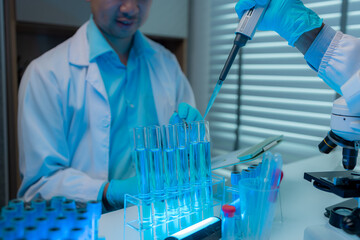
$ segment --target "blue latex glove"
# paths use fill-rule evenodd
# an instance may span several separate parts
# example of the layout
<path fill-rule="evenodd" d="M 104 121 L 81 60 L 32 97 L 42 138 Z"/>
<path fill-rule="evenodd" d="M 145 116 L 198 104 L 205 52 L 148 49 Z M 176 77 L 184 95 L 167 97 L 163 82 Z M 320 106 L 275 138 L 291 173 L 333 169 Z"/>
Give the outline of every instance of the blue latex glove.
<path fill-rule="evenodd" d="M 123 208 L 124 204 L 124 194 L 127 194 L 134 195 L 138 194 L 138 190 L 137 185 L 138 187 L 136 176 L 128 179 L 122 180 L 111 180 L 106 193 L 106 197 L 107 201 L 112 208 L 117 209 Z"/>
<path fill-rule="evenodd" d="M 180 103 L 178 107 L 178 112 L 175 112 L 170 119 L 170 124 L 174 124 L 182 122 L 182 118 L 183 119 L 187 122 L 198 121 L 203 120 L 203 118 L 199 111 L 188 104 L 183 102 L 184 103 Z"/>
<path fill-rule="evenodd" d="M 305 7 L 300 0 L 271 0 L 269 5 L 260 24 L 258 26 L 258 30 L 271 30 L 275 31 L 282 37 L 287 40 L 290 46 L 294 46 L 294 44 L 302 34 L 311 30 L 321 27 L 322 23 L 322 19 L 320 19 L 318 15 L 311 10 Z M 268 0 L 240 0 L 236 5 L 235 9 L 240 19 L 245 11 L 251 8 L 256 4 L 260 5 L 264 5 Z"/>

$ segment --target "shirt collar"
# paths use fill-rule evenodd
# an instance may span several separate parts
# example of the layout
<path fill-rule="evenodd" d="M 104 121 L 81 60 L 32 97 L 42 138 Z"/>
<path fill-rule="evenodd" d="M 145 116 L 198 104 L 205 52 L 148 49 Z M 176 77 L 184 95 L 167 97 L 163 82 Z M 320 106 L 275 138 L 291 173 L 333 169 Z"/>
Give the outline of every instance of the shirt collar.
<path fill-rule="evenodd" d="M 87 36 L 89 43 L 89 58 L 90 62 L 92 61 L 99 56 L 105 53 L 109 52 L 114 51 L 113 49 L 102 34 L 100 30 L 96 25 L 94 21 L 92 15 L 89 22 L 89 23 L 87 27 Z"/>
<path fill-rule="evenodd" d="M 90 48 L 89 57 L 90 62 L 99 56 L 109 52 L 115 52 L 111 45 L 107 41 L 95 23 L 92 16 L 91 17 L 89 23 L 87 27 L 87 36 L 89 43 Z M 151 54 L 155 53 L 155 51 L 148 40 L 139 30 L 135 32 L 133 44 L 131 50 L 136 56 L 140 56 L 144 54 Z"/>

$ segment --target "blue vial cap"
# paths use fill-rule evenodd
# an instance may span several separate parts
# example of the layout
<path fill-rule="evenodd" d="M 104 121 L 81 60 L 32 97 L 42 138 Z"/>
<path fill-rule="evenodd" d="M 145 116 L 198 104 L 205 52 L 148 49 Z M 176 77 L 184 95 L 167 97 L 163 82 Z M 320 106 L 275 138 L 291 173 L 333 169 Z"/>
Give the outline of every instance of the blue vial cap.
<path fill-rule="evenodd" d="M 4 206 L 2 209 L 2 216 L 7 220 L 5 221 L 10 222 L 13 218 L 17 216 L 17 211 L 15 207 L 9 206 Z"/>
<path fill-rule="evenodd" d="M 32 200 L 31 203 L 32 208 L 34 208 L 36 213 L 36 215 L 41 216 L 45 215 L 44 214 L 44 213 L 46 206 L 46 201 L 43 199 L 37 198 L 39 199 Z"/>
<path fill-rule="evenodd" d="M 60 216 L 56 218 L 55 223 L 58 228 L 60 228 L 64 235 L 65 236 L 67 235 L 69 231 L 73 226 L 74 225 L 70 222 L 68 220 L 65 216 Z"/>
<path fill-rule="evenodd" d="M 69 221 L 73 223 L 77 215 L 76 210 L 72 208 L 67 208 L 63 209 L 63 216 L 67 217 L 68 221 Z"/>
<path fill-rule="evenodd" d="M 87 204 L 86 208 L 88 212 L 89 212 L 93 219 L 94 218 L 99 219 L 101 215 L 102 209 L 102 207 L 101 202 L 97 201 L 88 201 Z"/>
<path fill-rule="evenodd" d="M 68 240 L 72 240 L 85 239 L 88 237 L 86 234 L 85 228 L 75 227 L 77 228 L 72 228 L 69 233 L 69 237 Z"/>
<path fill-rule="evenodd" d="M 47 239 L 52 240 L 62 240 L 63 238 L 63 233 L 60 228 L 56 227 L 53 227 L 48 229 Z"/>
<path fill-rule="evenodd" d="M 75 228 L 82 228 L 87 229 L 89 227 L 90 221 L 89 223 L 89 218 L 85 216 L 79 216 L 77 217 L 76 217 L 74 225 Z"/>
<path fill-rule="evenodd" d="M 6 220 L 4 216 L 0 216 L 0 232 L 1 234 L 1 230 L 5 227 L 6 223 Z"/>
<path fill-rule="evenodd" d="M 47 207 L 45 210 L 45 216 L 48 220 L 48 224 L 50 228 L 51 227 L 55 226 L 55 220 L 58 215 L 60 215 L 60 211 L 58 211 L 54 208 L 50 207 Z"/>
<path fill-rule="evenodd" d="M 248 169 L 244 169 L 243 171 L 242 169 L 241 175 L 242 179 L 250 178 L 251 173 Z"/>
<path fill-rule="evenodd" d="M 62 210 L 65 209 L 69 208 L 76 209 L 76 205 L 74 200 L 70 199 L 67 199 L 61 203 L 61 208 Z"/>
<path fill-rule="evenodd" d="M 61 206 L 62 208 L 62 201 L 63 203 L 66 199 L 65 197 L 61 196 L 55 196 L 54 198 L 53 196 L 50 202 L 50 207 L 54 208 L 58 211 L 60 212 L 62 210 Z"/>
<path fill-rule="evenodd" d="M 231 185 L 234 186 L 238 186 L 239 182 L 241 179 L 241 173 L 238 171 L 234 171 L 232 172 L 231 173 Z"/>
<path fill-rule="evenodd" d="M 24 206 L 24 201 L 21 199 L 14 199 L 10 200 L 8 205 L 12 207 L 16 208 L 18 215 L 19 216 L 21 216 L 23 214 Z"/>
<path fill-rule="evenodd" d="M 49 227 L 48 220 L 46 217 L 37 217 L 35 220 L 35 225 L 36 225 L 38 229 L 38 233 L 39 239 L 45 239 L 47 235 L 47 231 Z"/>
<path fill-rule="evenodd" d="M 26 207 L 24 210 L 24 217 L 26 222 L 26 226 L 33 226 L 35 223 L 36 213 L 35 209 L 31 207 Z"/>
<path fill-rule="evenodd" d="M 39 239 L 37 228 L 36 226 L 29 226 L 25 228 L 24 233 L 24 237 L 27 239 Z"/>
<path fill-rule="evenodd" d="M 2 230 L 2 235 L 3 239 L 9 240 L 13 240 L 17 238 L 16 233 L 16 228 L 14 227 L 7 227 Z"/>
<path fill-rule="evenodd" d="M 17 237 L 22 237 L 24 234 L 25 222 L 25 218 L 23 217 L 17 217 L 13 218 L 11 222 L 12 226 L 16 228 L 16 233 Z"/>

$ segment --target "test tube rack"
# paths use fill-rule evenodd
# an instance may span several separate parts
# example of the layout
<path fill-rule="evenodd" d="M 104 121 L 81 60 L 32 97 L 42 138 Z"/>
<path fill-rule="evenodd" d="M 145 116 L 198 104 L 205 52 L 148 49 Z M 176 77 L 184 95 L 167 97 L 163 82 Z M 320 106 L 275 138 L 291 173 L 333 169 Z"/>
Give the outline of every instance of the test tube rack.
<path fill-rule="evenodd" d="M 134 196 L 125 193 L 124 218 L 124 239 L 144 240 L 147 239 L 162 239 L 174 233 L 186 228 L 211 216 L 220 216 L 221 208 L 224 201 L 224 197 L 225 181 L 224 177 L 213 174 L 212 177 L 212 181 L 210 186 L 203 184 L 200 189 L 197 187 L 192 186 L 189 192 L 179 192 L 176 196 L 169 194 L 165 194 L 163 201 L 167 202 L 171 197 L 171 202 L 174 198 L 180 199 L 182 194 L 193 197 L 195 191 L 201 191 L 204 200 L 205 192 L 209 186 L 212 193 L 212 199 L 211 204 L 206 204 L 205 201 L 200 204 L 201 208 L 194 207 L 193 203 L 189 211 L 183 212 L 180 203 L 178 215 L 175 216 L 167 210 L 167 218 L 163 221 L 144 221 L 144 211 L 146 207 L 152 216 L 154 213 L 154 204 L 155 202 L 153 198 L 145 199 L 141 199 L 138 195 Z M 155 219 L 154 215 L 149 218 Z"/>

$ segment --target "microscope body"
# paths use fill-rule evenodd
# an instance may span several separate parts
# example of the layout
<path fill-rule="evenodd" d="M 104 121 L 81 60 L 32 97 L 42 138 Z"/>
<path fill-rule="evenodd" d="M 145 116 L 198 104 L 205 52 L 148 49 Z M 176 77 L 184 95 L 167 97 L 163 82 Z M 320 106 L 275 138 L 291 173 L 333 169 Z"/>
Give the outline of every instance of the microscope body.
<path fill-rule="evenodd" d="M 324 153 L 328 153 L 332 151 L 337 145 L 343 148 L 343 160 L 342 160 L 344 168 L 348 170 L 351 170 L 355 168 L 357 161 L 358 152 L 360 145 L 360 113 L 355 113 L 350 111 L 348 107 L 344 98 L 340 97 L 334 101 L 332 110 L 330 128 L 331 126 L 331 130 L 321 143 L 319 145 L 319 150 Z"/>

